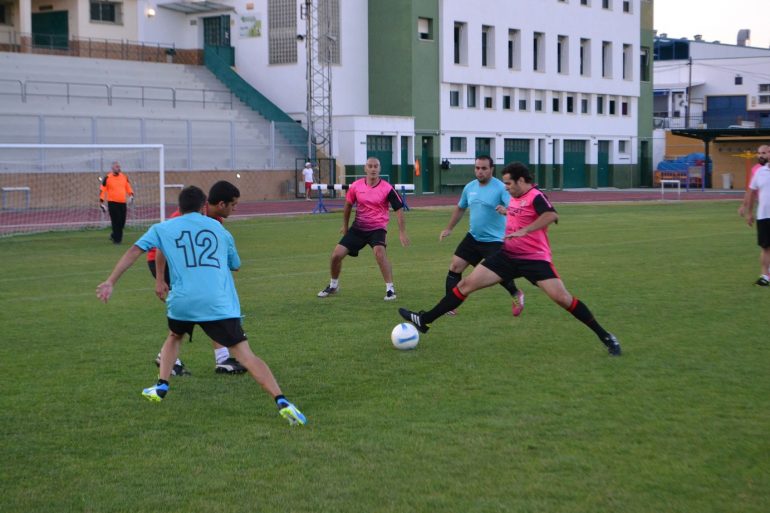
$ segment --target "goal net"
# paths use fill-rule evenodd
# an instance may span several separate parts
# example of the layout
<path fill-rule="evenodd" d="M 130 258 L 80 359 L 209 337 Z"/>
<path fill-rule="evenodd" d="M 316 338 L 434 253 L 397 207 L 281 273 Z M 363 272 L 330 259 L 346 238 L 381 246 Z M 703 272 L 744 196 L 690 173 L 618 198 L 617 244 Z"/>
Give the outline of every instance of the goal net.
<path fill-rule="evenodd" d="M 134 202 L 128 206 L 127 227 L 145 227 L 166 217 L 167 199 L 175 204 L 179 190 L 165 184 L 164 155 L 163 145 L 79 145 L 57 144 L 0 144 L 0 237 L 17 234 L 59 230 L 77 230 L 110 227 L 110 217 L 98 207 L 101 182 L 115 161 L 119 162 L 123 171 L 128 177 L 135 195 Z"/>

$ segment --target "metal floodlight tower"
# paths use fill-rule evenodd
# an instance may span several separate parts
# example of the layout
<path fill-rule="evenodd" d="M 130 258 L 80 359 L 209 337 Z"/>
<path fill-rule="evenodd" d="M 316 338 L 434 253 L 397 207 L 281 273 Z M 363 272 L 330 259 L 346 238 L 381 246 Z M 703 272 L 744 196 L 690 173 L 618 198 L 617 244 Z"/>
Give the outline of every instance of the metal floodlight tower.
<path fill-rule="evenodd" d="M 304 13 L 306 24 L 307 93 L 308 158 L 314 157 L 313 147 L 324 154 L 327 158 L 332 158 L 332 85 L 331 68 L 333 52 L 337 44 L 332 31 L 332 15 L 331 2 L 327 0 L 305 0 Z"/>

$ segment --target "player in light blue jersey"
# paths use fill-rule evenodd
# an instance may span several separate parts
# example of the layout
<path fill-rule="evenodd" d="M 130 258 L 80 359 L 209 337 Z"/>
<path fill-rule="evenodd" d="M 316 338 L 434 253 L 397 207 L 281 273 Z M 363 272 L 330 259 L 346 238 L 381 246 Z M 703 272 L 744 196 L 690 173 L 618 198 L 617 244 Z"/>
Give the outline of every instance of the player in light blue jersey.
<path fill-rule="evenodd" d="M 494 177 L 494 163 L 488 155 L 477 156 L 475 163 L 475 173 L 476 179 L 468 183 L 464 188 L 460 199 L 454 210 L 447 226 L 440 234 L 440 241 L 449 236 L 464 214 L 466 210 L 470 209 L 469 231 L 457 247 L 451 261 L 446 279 L 446 294 L 450 293 L 462 278 L 462 273 L 469 265 L 476 266 L 482 260 L 495 253 L 502 247 L 506 221 L 505 217 L 510 197 L 502 181 Z M 522 312 L 524 305 L 524 293 L 515 286 L 514 279 L 501 284 L 512 296 L 512 314 L 518 317 Z M 451 310 L 448 315 L 455 315 L 455 311 Z"/>
<path fill-rule="evenodd" d="M 183 338 L 186 333 L 191 336 L 195 324 L 199 325 L 210 338 L 230 350 L 248 371 L 259 385 L 275 399 L 280 415 L 293 425 L 306 423 L 306 417 L 285 398 L 269 367 L 253 353 L 241 325 L 241 311 L 232 273 L 240 267 L 240 260 L 231 234 L 217 221 L 203 215 L 206 197 L 202 190 L 192 185 L 183 189 L 179 196 L 180 216 L 152 226 L 121 258 L 106 281 L 97 286 L 97 297 L 104 302 L 108 301 L 119 278 L 143 253 L 153 247 L 160 248 L 170 266 L 171 289 L 167 301 L 169 334 L 161 350 L 159 379 L 156 385 L 143 390 L 142 396 L 157 403 L 164 399 L 169 389 L 169 378 Z"/>

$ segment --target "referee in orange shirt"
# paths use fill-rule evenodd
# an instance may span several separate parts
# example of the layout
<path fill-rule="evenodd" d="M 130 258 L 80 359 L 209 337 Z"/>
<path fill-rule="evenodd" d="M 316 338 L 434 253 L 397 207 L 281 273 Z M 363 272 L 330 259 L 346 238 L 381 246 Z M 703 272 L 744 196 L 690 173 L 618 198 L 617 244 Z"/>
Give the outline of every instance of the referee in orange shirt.
<path fill-rule="evenodd" d="M 133 202 L 134 194 L 129 179 L 121 170 L 119 162 L 114 161 L 111 168 L 111 172 L 104 177 L 100 188 L 100 208 L 105 209 L 104 202 L 107 201 L 107 207 L 111 221 L 112 232 L 109 239 L 115 244 L 119 244 L 122 242 L 123 232 L 126 222 L 127 206 L 126 204 L 127 200 Z"/>

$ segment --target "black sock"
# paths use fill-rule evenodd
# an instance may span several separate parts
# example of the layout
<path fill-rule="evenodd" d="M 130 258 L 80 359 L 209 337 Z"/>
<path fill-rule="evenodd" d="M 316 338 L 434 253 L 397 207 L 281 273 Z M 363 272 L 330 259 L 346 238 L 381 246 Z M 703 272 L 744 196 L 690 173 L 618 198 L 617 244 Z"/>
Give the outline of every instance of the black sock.
<path fill-rule="evenodd" d="M 594 318 L 587 306 L 581 301 L 574 297 L 571 306 L 567 310 L 576 318 L 582 322 L 598 335 L 597 336 L 603 341 L 609 334 Z"/>
<path fill-rule="evenodd" d="M 517 293 L 518 289 L 515 284 L 515 282 L 512 278 L 509 282 L 503 283 L 501 281 L 500 285 L 508 291 L 511 296 L 513 296 Z"/>
<path fill-rule="evenodd" d="M 445 285 L 445 291 L 448 295 L 457 285 L 462 278 L 462 274 L 454 272 L 450 270 L 447 275 Z"/>
<path fill-rule="evenodd" d="M 467 297 L 463 296 L 456 287 L 453 290 L 446 294 L 434 308 L 422 314 L 421 319 L 424 324 L 429 324 L 438 318 L 442 316 L 451 310 L 453 310 L 460 306 Z"/>
<path fill-rule="evenodd" d="M 284 395 L 280 394 L 274 398 L 277 405 L 280 407 L 279 401 L 283 400 L 284 401 L 288 403 L 288 399 L 287 401 Z"/>

